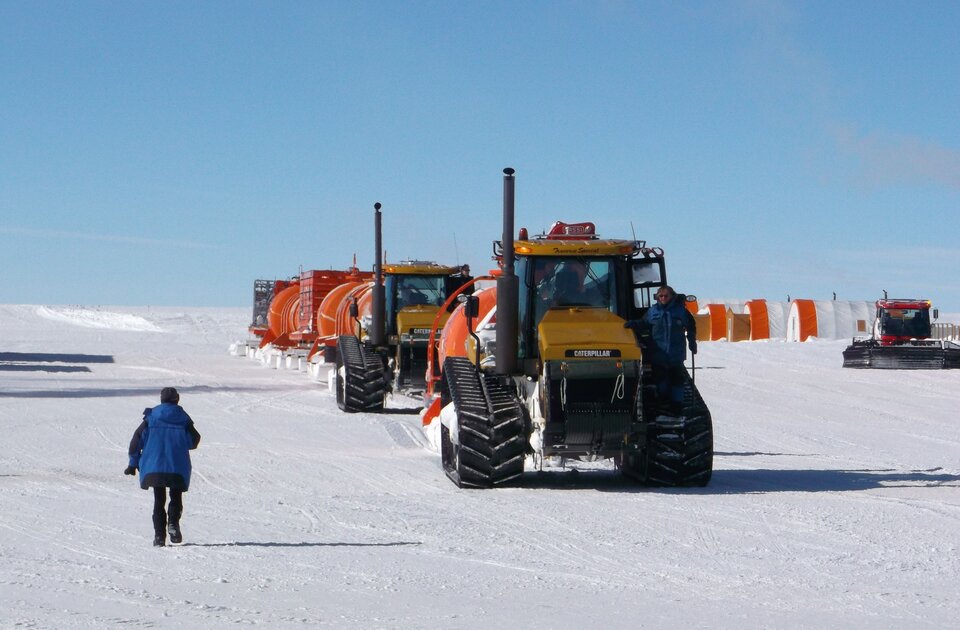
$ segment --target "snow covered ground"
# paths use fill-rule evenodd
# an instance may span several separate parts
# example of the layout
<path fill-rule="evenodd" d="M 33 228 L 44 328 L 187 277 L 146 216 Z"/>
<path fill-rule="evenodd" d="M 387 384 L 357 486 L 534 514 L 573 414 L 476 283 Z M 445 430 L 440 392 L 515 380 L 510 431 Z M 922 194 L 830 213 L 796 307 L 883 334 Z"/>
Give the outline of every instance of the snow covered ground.
<path fill-rule="evenodd" d="M 460 491 L 445 478 L 419 427 L 415 400 L 392 398 L 384 415 L 341 414 L 331 393 L 299 372 L 271 369 L 227 353 L 229 343 L 244 337 L 250 309 L 99 308 L 5 305 L 0 314 L 0 626 L 52 628 L 160 627 L 219 628 L 241 623 L 268 627 L 393 628 L 755 628 L 955 628 L 960 614 L 960 371 L 915 372 L 842 370 L 843 341 L 702 343 L 696 381 L 713 413 L 716 439 L 715 475 L 708 488 L 669 490 L 638 487 L 608 469 L 526 474 L 523 487 L 485 491 Z M 174 385 L 203 435 L 185 505 L 183 546 L 152 548 L 151 495 L 123 473 L 127 444 L 145 406 L 157 405 L 160 387 Z"/>

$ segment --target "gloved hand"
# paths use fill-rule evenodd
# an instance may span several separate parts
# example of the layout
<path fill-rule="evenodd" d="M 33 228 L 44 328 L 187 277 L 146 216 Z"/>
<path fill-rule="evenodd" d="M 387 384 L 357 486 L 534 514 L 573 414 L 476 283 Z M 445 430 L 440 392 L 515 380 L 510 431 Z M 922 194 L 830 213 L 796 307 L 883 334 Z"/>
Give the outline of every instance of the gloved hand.
<path fill-rule="evenodd" d="M 636 330 L 642 330 L 646 329 L 649 325 L 644 320 L 640 319 L 634 320 L 626 320 L 623 325 L 625 329 L 626 328 Z"/>
<path fill-rule="evenodd" d="M 691 354 L 696 355 L 697 353 L 697 344 L 695 341 L 691 341 L 689 345 L 690 350 Z"/>
<path fill-rule="evenodd" d="M 138 469 L 134 466 L 128 466 L 124 471 L 125 476 L 126 475 L 135 475 Z"/>

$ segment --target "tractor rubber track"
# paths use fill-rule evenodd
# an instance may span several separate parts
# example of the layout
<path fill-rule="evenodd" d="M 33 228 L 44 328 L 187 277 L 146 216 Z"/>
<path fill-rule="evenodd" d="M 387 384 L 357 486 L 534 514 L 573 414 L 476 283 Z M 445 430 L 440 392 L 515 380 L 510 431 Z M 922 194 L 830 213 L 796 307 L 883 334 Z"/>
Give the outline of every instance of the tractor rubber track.
<path fill-rule="evenodd" d="M 645 403 L 643 417 L 646 435 L 643 456 L 632 466 L 625 466 L 622 470 L 625 475 L 649 485 L 670 487 L 683 486 L 706 486 L 711 479 L 713 463 L 713 432 L 711 415 L 693 381 L 688 377 L 684 385 L 684 398 L 680 415 L 663 413 L 656 403 Z"/>
<path fill-rule="evenodd" d="M 513 388 L 500 377 L 480 373 L 468 359 L 461 357 L 450 357 L 445 360 L 443 368 L 445 390 L 454 404 L 459 428 L 459 446 L 450 443 L 449 431 L 444 427 L 444 470 L 448 477 L 460 487 L 491 488 L 519 479 L 523 472 L 525 451 L 525 417 L 523 408 Z"/>
<path fill-rule="evenodd" d="M 347 412 L 378 412 L 383 410 L 386 391 L 383 363 L 379 355 L 363 346 L 355 336 L 343 335 L 338 338 L 337 402 L 340 409 Z"/>
<path fill-rule="evenodd" d="M 689 377 L 684 386 L 684 397 L 681 417 L 659 415 L 651 419 L 647 429 L 647 483 L 665 486 L 707 486 L 712 475 L 713 449 L 712 418 L 699 392 Z"/>
<path fill-rule="evenodd" d="M 960 369 L 960 345 L 951 342 L 927 341 L 910 342 L 894 346 L 882 346 L 874 340 L 855 341 L 843 351 L 843 368 L 897 369 Z"/>

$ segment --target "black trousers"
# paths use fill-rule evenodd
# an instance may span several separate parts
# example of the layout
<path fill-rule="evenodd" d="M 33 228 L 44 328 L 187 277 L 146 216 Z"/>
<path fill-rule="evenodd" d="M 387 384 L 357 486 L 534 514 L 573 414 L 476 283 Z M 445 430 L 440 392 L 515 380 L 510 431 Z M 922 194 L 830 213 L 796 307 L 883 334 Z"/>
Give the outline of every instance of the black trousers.
<path fill-rule="evenodd" d="M 655 362 L 652 366 L 652 379 L 656 385 L 658 394 L 661 402 L 673 405 L 678 412 L 684 397 L 685 383 L 689 376 L 683 363 L 677 364 L 670 364 Z"/>
<path fill-rule="evenodd" d="M 153 521 L 156 535 L 165 535 L 167 522 L 178 526 L 183 509 L 182 498 L 182 491 L 177 489 L 170 489 L 170 497 L 169 508 L 165 510 L 167 495 L 167 488 L 163 486 L 154 486 L 154 500 Z"/>

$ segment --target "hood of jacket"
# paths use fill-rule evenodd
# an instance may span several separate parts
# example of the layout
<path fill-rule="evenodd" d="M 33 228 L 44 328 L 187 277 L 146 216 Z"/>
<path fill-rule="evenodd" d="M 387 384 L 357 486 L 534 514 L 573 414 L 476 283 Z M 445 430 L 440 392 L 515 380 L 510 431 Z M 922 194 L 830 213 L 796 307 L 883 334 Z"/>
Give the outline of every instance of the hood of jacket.
<path fill-rule="evenodd" d="M 182 407 L 174 403 L 162 403 L 152 409 L 147 417 L 148 425 L 153 426 L 179 426 L 185 429 L 191 420 Z"/>

